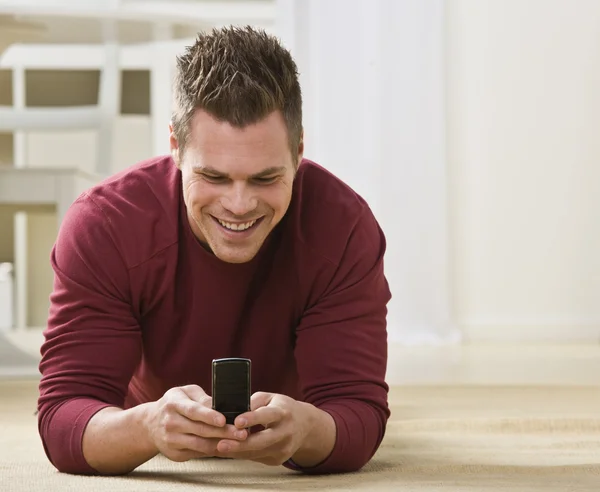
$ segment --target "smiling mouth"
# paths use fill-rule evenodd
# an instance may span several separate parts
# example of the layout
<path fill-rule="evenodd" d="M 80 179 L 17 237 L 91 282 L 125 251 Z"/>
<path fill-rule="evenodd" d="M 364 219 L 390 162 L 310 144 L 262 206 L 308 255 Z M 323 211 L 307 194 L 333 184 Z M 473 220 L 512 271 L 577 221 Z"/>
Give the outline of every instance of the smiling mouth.
<path fill-rule="evenodd" d="M 245 232 L 256 227 L 260 223 L 264 217 L 259 218 L 251 221 L 243 222 L 230 222 L 224 221 L 213 216 L 211 216 L 222 228 L 230 232 Z"/>

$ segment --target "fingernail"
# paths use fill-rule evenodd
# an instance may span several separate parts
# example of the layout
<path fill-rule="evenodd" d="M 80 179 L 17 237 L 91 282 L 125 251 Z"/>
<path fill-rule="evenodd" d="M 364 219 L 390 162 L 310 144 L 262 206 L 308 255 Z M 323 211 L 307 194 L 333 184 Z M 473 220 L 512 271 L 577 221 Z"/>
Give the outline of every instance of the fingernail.
<path fill-rule="evenodd" d="M 239 419 L 237 422 L 237 426 L 240 427 L 246 427 L 247 424 L 247 420 L 245 419 Z"/>
<path fill-rule="evenodd" d="M 235 435 L 235 437 L 240 439 L 244 438 L 246 434 L 245 431 L 236 431 L 234 435 Z"/>
<path fill-rule="evenodd" d="M 221 447 L 222 452 L 228 452 L 230 449 L 230 445 L 228 444 L 222 444 Z"/>
<path fill-rule="evenodd" d="M 220 416 L 216 416 L 214 419 L 214 424 L 217 426 L 221 426 L 221 418 Z"/>

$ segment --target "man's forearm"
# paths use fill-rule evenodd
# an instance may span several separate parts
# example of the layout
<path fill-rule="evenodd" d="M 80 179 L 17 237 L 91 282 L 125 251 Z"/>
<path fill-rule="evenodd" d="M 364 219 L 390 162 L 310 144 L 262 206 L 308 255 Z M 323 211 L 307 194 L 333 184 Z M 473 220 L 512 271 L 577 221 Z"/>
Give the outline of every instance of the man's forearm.
<path fill-rule="evenodd" d="M 301 446 L 293 456 L 292 461 L 299 466 L 305 468 L 313 467 L 324 461 L 331 453 L 334 447 L 336 439 L 336 425 L 332 416 L 328 413 L 308 403 L 303 403 L 306 407 L 307 411 L 311 421 L 310 431 Z"/>
<path fill-rule="evenodd" d="M 158 450 L 150 439 L 144 424 L 146 413 L 150 404 L 145 404 L 126 410 L 110 407 L 102 409 L 90 419 L 83 436 L 83 453 L 88 464 L 100 473 L 109 475 L 128 473 L 158 454 Z"/>

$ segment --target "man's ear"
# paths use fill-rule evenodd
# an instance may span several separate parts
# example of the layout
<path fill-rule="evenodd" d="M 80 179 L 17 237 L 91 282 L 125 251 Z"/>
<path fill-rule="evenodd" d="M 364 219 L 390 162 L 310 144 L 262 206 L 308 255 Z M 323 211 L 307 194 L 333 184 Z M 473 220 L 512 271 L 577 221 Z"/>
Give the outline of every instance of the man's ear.
<path fill-rule="evenodd" d="M 298 168 L 303 158 L 304 152 L 304 130 L 302 129 L 299 140 L 298 148 L 297 163 L 296 168 Z"/>
<path fill-rule="evenodd" d="M 177 167 L 180 168 L 180 160 L 179 143 L 173 129 L 172 121 L 169 124 L 169 132 L 170 152 L 173 159 Z"/>

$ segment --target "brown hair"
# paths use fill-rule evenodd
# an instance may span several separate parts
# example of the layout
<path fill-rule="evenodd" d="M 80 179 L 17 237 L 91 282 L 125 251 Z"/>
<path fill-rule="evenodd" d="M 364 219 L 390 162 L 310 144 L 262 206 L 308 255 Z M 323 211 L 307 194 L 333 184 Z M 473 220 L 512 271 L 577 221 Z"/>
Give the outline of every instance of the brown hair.
<path fill-rule="evenodd" d="M 297 155 L 302 131 L 302 99 L 297 67 L 289 51 L 283 47 L 277 39 L 256 28 L 231 26 L 218 29 L 213 29 L 211 33 L 200 33 L 192 46 L 187 47 L 184 53 L 177 58 L 177 68 L 174 84 L 174 111 L 172 117 L 173 130 L 182 154 L 189 137 L 189 126 L 196 109 L 203 109 L 216 118 L 237 127 L 242 127 L 257 122 L 276 110 L 281 111 L 287 127 L 289 144 L 293 157 Z"/>

